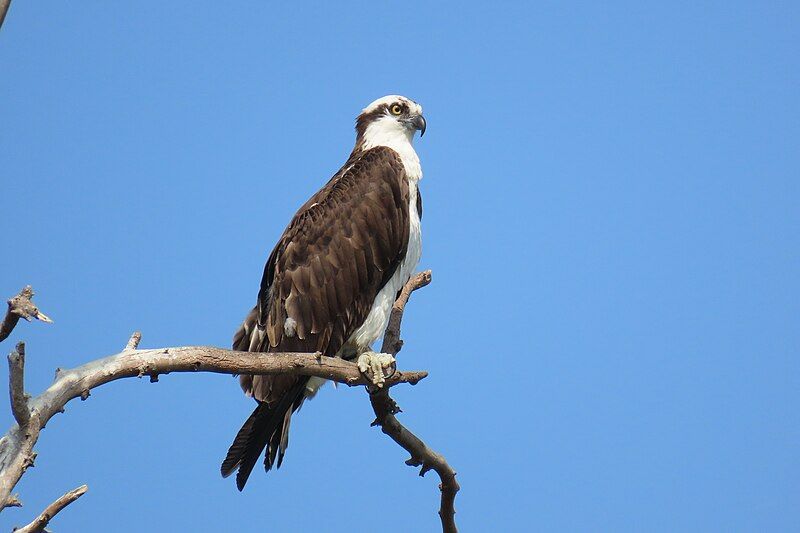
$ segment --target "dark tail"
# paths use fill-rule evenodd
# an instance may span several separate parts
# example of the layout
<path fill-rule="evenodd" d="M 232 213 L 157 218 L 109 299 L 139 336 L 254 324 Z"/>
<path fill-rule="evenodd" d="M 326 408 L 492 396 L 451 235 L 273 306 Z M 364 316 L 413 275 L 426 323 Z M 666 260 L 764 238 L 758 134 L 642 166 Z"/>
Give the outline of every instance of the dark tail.
<path fill-rule="evenodd" d="M 304 390 L 307 380 L 303 379 L 283 395 L 278 403 L 271 409 L 266 402 L 260 402 L 235 437 L 221 466 L 222 477 L 228 477 L 238 468 L 236 480 L 238 490 L 242 491 L 261 453 L 269 443 L 264 462 L 266 471 L 271 469 L 277 456 L 277 468 L 281 465 L 288 442 L 288 432 L 291 415 L 302 403 Z"/>

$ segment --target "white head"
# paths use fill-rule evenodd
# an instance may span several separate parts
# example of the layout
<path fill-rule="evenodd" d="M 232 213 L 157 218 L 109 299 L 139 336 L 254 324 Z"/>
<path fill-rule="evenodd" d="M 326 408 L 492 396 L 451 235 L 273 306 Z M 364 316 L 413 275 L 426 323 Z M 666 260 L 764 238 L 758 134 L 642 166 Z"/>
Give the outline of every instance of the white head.
<path fill-rule="evenodd" d="M 410 144 L 416 131 L 420 131 L 422 137 L 426 128 L 426 122 L 422 112 L 422 107 L 411 99 L 397 95 L 389 95 L 376 100 L 364 108 L 356 120 L 356 127 L 357 135 L 356 146 L 365 146 L 390 145 L 404 140 Z"/>

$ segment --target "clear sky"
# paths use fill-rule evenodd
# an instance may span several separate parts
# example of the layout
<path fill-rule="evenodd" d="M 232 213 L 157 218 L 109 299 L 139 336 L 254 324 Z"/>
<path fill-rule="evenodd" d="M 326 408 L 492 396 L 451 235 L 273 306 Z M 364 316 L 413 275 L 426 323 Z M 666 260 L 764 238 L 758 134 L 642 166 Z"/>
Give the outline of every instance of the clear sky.
<path fill-rule="evenodd" d="M 15 2 L 0 32 L 0 196 L 3 211 L 0 292 L 5 299 L 29 282 L 55 325 L 21 324 L 0 349 L 7 353 L 19 339 L 28 341 L 27 384 L 33 394 L 50 385 L 55 367 L 70 367 L 121 350 L 133 329 L 142 329 L 144 347 L 207 344 L 225 346 L 255 298 L 265 258 L 293 212 L 337 170 L 353 146 L 353 118 L 373 98 L 404 93 L 424 105 L 429 131 L 417 145 L 424 171 L 423 267 L 434 271 L 434 283 L 415 296 L 406 316 L 400 366 L 431 373 L 421 385 L 394 389 L 406 424 L 447 456 L 459 475 L 458 519 L 464 531 L 800 531 L 800 106 L 800 9 L 796 2 L 639 3 L 339 2 Z M 363 390 L 327 387 L 295 417 L 284 467 L 267 475 L 257 467 L 244 493 L 218 475 L 219 462 L 252 405 L 229 376 L 174 374 L 155 384 L 134 378 L 103 387 L 52 420 L 39 441 L 36 465 L 17 487 L 26 506 L 1 513 L 0 530 L 23 524 L 64 491 L 87 482 L 90 492 L 53 521 L 54 531 L 369 531 L 437 531 L 438 489 L 435 475 L 421 479 L 403 463 L 407 454 L 369 424 L 373 417 Z M 13 422 L 9 407 L 0 409 L 3 430 Z"/>

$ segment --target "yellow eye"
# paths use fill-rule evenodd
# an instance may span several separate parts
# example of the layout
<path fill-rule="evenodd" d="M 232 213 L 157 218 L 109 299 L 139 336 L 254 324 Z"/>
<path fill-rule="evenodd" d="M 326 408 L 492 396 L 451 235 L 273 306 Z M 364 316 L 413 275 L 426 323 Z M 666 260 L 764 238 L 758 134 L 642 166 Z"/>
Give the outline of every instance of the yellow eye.
<path fill-rule="evenodd" d="M 390 109 L 391 114 L 396 115 L 400 115 L 402 112 L 402 107 L 398 104 L 393 104 Z"/>

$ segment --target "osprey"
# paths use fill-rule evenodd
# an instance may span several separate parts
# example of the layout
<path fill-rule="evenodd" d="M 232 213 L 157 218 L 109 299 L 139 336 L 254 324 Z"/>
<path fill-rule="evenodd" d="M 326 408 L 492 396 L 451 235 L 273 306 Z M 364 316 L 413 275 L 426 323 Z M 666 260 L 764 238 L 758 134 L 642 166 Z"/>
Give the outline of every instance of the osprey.
<path fill-rule="evenodd" d="M 389 354 L 375 354 L 370 347 L 384 331 L 397 293 L 409 279 L 421 255 L 421 226 L 422 204 L 417 185 L 422 176 L 420 161 L 411 143 L 417 130 L 424 134 L 426 125 L 421 106 L 406 97 L 390 95 L 370 103 L 356 119 L 356 145 L 340 170 L 297 211 L 272 251 L 265 266 L 256 304 L 234 336 L 233 350 L 260 352 L 320 352 L 324 356 L 357 359 L 359 368 L 376 386 L 381 386 L 394 360 Z M 285 375 L 241 375 L 239 384 L 258 404 L 236 436 L 220 469 L 225 478 L 238 469 L 236 484 L 241 492 L 261 452 L 266 448 L 264 463 L 266 471 L 281 465 L 287 446 L 291 415 L 326 381 L 321 378 Z"/>

